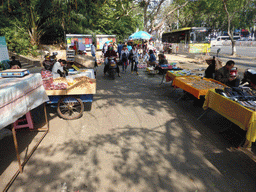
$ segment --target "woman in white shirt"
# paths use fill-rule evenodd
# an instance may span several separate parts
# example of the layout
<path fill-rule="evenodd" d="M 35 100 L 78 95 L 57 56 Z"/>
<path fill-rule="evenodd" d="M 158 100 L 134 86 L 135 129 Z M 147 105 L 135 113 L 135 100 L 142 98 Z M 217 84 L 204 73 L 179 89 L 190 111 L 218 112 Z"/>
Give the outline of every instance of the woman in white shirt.
<path fill-rule="evenodd" d="M 64 60 L 59 59 L 54 65 L 52 69 L 53 78 L 64 77 L 68 74 L 67 73 L 65 69 L 64 68 L 65 64 L 66 66 L 66 61 Z"/>

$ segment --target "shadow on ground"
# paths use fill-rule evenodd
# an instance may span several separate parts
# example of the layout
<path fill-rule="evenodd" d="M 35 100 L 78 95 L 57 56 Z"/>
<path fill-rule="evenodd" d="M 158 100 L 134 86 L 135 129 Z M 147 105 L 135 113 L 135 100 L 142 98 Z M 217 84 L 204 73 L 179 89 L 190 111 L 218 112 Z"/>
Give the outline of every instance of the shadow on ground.
<path fill-rule="evenodd" d="M 195 120 L 204 111 L 189 101 L 181 100 L 177 103 L 173 102 L 183 93 L 178 90 L 174 94 L 169 84 L 159 85 L 161 77 L 157 76 L 149 78 L 140 71 L 140 76 L 125 74 L 113 81 L 103 77 L 101 71 L 97 76 L 97 94 L 94 98 L 95 110 L 109 109 L 120 114 L 125 113 L 115 106 L 131 108 L 137 113 L 136 108 L 142 108 L 148 116 L 164 118 L 158 115 L 165 111 L 173 117 L 161 125 L 150 128 L 143 126 L 128 126 L 112 128 L 108 133 L 99 134 L 89 137 L 86 141 L 78 138 L 74 138 L 55 145 L 51 143 L 39 147 L 36 152 L 37 156 L 30 160 L 25 172 L 27 176 L 18 178 L 10 190 L 15 191 L 22 187 L 24 191 L 53 191 L 58 189 L 60 182 L 67 182 L 69 191 L 98 191 L 102 190 L 110 192 L 129 191 L 153 192 L 166 191 L 255 191 L 256 181 L 255 173 L 256 169 L 255 163 L 243 154 L 229 152 L 229 148 L 241 142 L 242 136 L 238 138 L 238 142 L 232 143 L 218 132 L 230 125 L 228 121 L 215 113 L 210 112 L 200 121 Z M 142 118 L 143 114 L 136 114 Z M 53 161 L 54 157 L 60 159 Z"/>

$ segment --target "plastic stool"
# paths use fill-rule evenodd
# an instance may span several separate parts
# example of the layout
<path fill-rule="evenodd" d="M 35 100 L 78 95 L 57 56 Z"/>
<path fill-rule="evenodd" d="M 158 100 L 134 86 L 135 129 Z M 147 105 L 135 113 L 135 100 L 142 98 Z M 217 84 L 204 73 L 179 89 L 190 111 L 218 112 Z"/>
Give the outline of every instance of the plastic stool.
<path fill-rule="evenodd" d="M 26 128 L 33 129 L 34 129 L 33 121 L 32 120 L 31 113 L 30 110 L 27 114 L 26 112 L 26 118 L 21 118 L 14 122 L 14 129 Z M 26 121 L 27 123 L 22 125 L 18 125 L 18 123 Z"/>

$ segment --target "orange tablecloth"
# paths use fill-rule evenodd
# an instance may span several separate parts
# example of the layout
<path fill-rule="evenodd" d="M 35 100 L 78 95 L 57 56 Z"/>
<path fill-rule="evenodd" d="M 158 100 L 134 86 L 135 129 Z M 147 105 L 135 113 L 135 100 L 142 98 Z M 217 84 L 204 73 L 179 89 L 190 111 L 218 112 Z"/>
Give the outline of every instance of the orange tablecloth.
<path fill-rule="evenodd" d="M 179 87 L 180 88 L 188 92 L 193 95 L 197 98 L 200 99 L 200 96 L 205 96 L 207 93 L 209 89 L 222 88 L 226 87 L 226 85 L 222 84 L 222 83 L 212 79 L 204 78 L 202 79 L 201 77 L 197 76 L 187 76 L 183 77 L 176 77 L 173 81 L 173 86 Z"/>
<path fill-rule="evenodd" d="M 213 90 L 209 90 L 207 94 L 206 95 L 205 101 L 203 107 L 205 109 L 210 108 L 217 112 L 237 125 L 242 129 L 247 131 L 246 138 L 247 140 L 251 142 L 255 142 L 256 140 L 256 112 L 249 109 L 243 106 L 238 103 L 227 98 L 217 93 Z"/>

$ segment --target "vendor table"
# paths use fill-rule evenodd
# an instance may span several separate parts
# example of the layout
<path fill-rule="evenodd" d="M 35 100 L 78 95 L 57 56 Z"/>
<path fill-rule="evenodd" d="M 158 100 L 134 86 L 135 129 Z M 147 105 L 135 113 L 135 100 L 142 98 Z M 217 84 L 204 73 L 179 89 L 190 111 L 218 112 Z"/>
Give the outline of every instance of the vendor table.
<path fill-rule="evenodd" d="M 166 78 L 166 82 L 168 82 L 173 81 L 176 77 L 185 76 L 190 76 L 185 73 L 180 72 L 183 70 L 171 71 L 173 70 L 168 70 L 165 76 Z"/>
<path fill-rule="evenodd" d="M 20 78 L 0 78 L 0 129 L 2 129 L 8 125 L 14 122 L 27 113 L 31 110 L 35 108 L 49 100 L 47 95 L 43 86 L 41 75 L 39 74 L 30 74 L 24 77 Z M 18 162 L 19 166 L 19 170 L 16 173 L 12 179 L 8 184 L 6 188 L 8 189 L 10 185 L 22 170 L 24 166 L 38 146 L 47 133 L 49 128 L 45 106 L 44 107 L 44 112 L 47 124 L 47 128 L 38 129 L 38 131 L 46 131 L 44 135 L 39 140 L 36 145 L 32 150 L 22 164 L 21 162 L 18 150 L 18 144 L 16 136 L 16 131 L 13 126 L 12 130 L 15 148 Z"/>
<path fill-rule="evenodd" d="M 200 99 L 200 96 L 205 96 L 207 93 L 209 89 L 220 88 L 220 89 L 226 87 L 226 85 L 222 84 L 222 83 L 212 79 L 204 78 L 197 76 L 187 76 L 185 77 L 176 77 L 173 81 L 173 86 L 180 88 L 196 97 L 198 99 Z"/>
<path fill-rule="evenodd" d="M 247 131 L 246 136 L 247 141 L 245 144 L 246 147 L 250 147 L 252 142 L 255 142 L 256 138 L 256 112 L 249 109 L 243 106 L 238 103 L 227 98 L 215 92 L 215 90 L 209 90 L 207 94 L 206 93 L 205 101 L 203 107 L 206 111 L 207 107 L 212 109 L 226 118 L 232 122 L 237 125 L 242 129 L 246 131 Z"/>
<path fill-rule="evenodd" d="M 175 71 L 179 71 L 183 69 L 177 67 L 173 68 L 172 66 L 167 66 L 169 67 L 159 67 L 161 68 L 163 72 L 163 76 L 160 84 L 162 84 L 164 80 L 164 78 L 169 70 Z"/>

